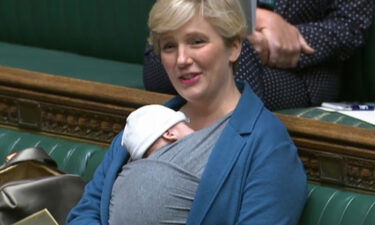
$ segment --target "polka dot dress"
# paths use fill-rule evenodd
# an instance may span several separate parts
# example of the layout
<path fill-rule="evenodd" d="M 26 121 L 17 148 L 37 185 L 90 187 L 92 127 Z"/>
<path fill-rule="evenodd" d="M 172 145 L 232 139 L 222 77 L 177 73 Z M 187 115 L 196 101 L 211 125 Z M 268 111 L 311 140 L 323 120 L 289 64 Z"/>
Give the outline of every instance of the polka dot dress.
<path fill-rule="evenodd" d="M 308 43 L 316 52 L 312 55 L 306 55 L 302 54 L 297 68 L 288 70 L 270 68 L 262 65 L 257 54 L 246 40 L 243 45 L 242 50 L 236 69 L 236 79 L 248 82 L 254 91 L 264 102 L 270 110 L 278 110 L 288 108 L 304 107 L 321 104 L 322 101 L 335 101 L 338 95 L 343 62 L 351 56 L 353 52 L 365 43 L 366 32 L 371 24 L 374 4 L 374 0 L 276 0 L 275 12 L 281 15 L 290 23 L 296 25 Z M 169 93 L 175 93 L 160 62 L 160 58 L 153 52 L 151 47 L 147 47 L 145 52 L 144 77 L 144 83 L 147 90 Z"/>

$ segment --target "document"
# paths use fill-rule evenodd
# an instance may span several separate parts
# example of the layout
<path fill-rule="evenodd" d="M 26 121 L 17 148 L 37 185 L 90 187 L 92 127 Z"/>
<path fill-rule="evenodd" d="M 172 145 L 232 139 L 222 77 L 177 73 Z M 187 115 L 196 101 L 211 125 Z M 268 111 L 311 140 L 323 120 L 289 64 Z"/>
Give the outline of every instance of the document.
<path fill-rule="evenodd" d="M 252 34 L 255 29 L 256 23 L 255 25 L 256 17 L 256 12 L 257 4 L 257 0 L 240 0 L 240 2 L 246 17 L 248 28 L 247 32 L 248 34 Z"/>
<path fill-rule="evenodd" d="M 47 209 L 43 209 L 11 225 L 59 225 L 52 215 Z"/>
<path fill-rule="evenodd" d="M 373 125 L 375 125 L 375 111 L 336 111 L 338 112 L 345 115 L 358 119 L 364 121 Z"/>

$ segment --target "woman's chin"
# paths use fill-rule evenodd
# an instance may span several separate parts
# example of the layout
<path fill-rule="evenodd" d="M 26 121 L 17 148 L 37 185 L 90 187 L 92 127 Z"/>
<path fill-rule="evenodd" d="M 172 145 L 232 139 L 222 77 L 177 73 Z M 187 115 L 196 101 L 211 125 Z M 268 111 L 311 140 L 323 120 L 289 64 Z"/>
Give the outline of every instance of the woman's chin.
<path fill-rule="evenodd" d="M 189 102 L 202 102 L 204 98 L 203 97 L 205 93 L 205 90 L 200 88 L 189 88 L 187 89 L 181 90 L 179 93 L 183 98 Z"/>

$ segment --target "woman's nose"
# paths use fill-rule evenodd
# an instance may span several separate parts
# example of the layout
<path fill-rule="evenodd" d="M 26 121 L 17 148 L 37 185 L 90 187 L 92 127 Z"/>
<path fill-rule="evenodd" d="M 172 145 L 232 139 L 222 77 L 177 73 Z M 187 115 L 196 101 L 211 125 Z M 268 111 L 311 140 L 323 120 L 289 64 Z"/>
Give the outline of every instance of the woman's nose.
<path fill-rule="evenodd" d="M 192 63 L 192 60 L 188 53 L 188 50 L 187 49 L 183 47 L 179 47 L 178 52 L 177 60 L 177 64 L 179 67 L 183 67 Z"/>

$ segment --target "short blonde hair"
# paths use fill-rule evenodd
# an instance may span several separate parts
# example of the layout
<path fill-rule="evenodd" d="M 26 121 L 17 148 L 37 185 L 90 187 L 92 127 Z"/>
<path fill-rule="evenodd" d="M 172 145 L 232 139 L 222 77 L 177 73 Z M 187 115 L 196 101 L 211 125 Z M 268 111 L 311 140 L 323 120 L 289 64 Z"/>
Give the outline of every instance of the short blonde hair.
<path fill-rule="evenodd" d="M 157 0 L 150 12 L 149 16 L 148 25 L 150 30 L 149 43 L 154 46 L 155 51 L 159 54 L 160 50 L 159 42 L 160 40 L 160 35 L 166 32 L 176 30 L 184 25 L 198 13 L 200 13 L 214 28 L 223 38 L 225 43 L 229 45 L 236 40 L 243 40 L 246 36 L 246 31 L 247 27 L 245 15 L 238 0 Z"/>

